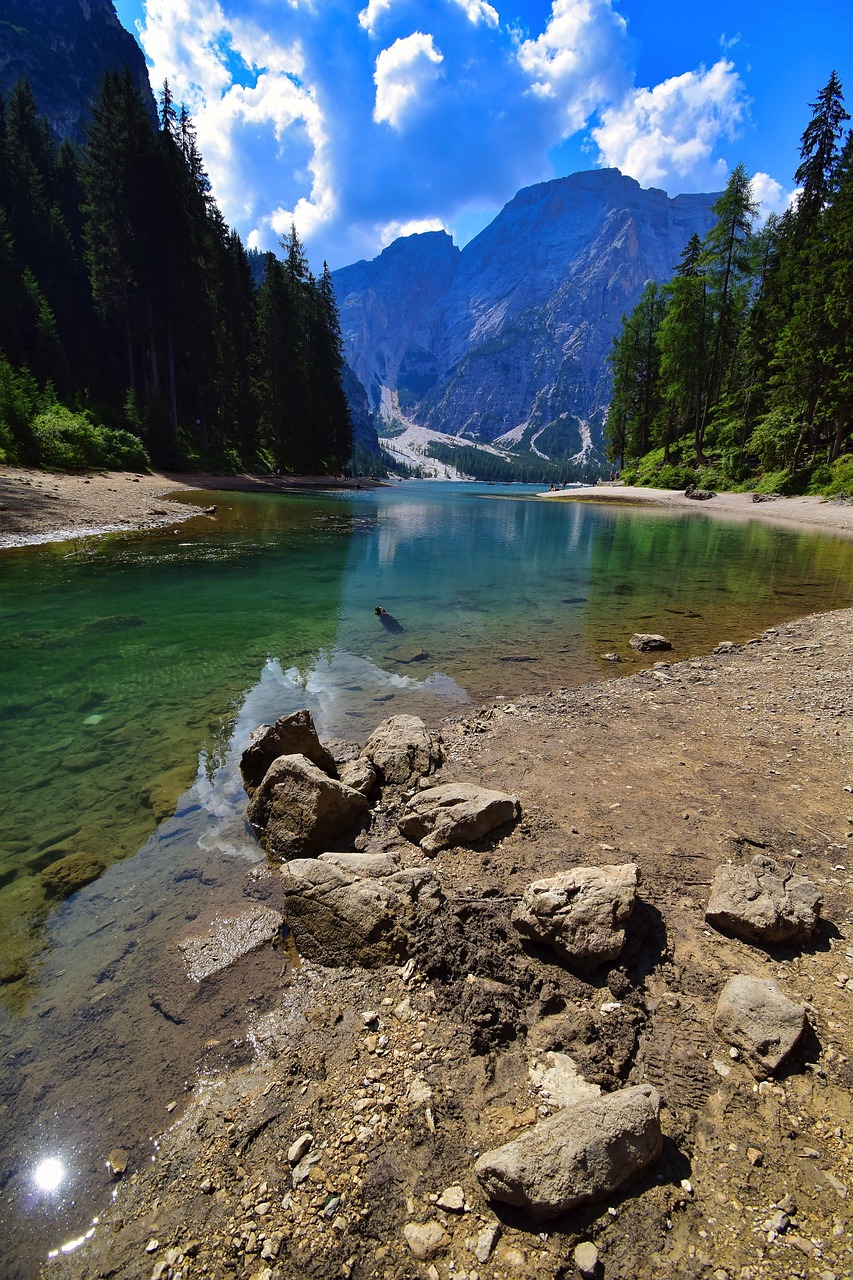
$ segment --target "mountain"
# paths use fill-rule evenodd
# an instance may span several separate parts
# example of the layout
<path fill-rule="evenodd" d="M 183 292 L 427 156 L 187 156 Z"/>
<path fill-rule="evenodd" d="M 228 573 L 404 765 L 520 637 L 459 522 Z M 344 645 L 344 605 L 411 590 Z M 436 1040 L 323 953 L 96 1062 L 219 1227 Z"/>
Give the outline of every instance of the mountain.
<path fill-rule="evenodd" d="M 647 280 L 668 280 L 693 232 L 703 237 L 712 226 L 715 195 L 682 195 L 671 198 L 611 169 L 579 173 L 521 190 L 483 231 L 460 252 L 445 233 L 427 233 L 398 239 L 371 262 L 360 262 L 333 273 L 347 361 L 367 391 L 371 407 L 396 434 L 403 425 L 537 457 L 588 456 L 600 452 L 611 385 L 607 357 L 623 315 L 634 307 Z"/>
<path fill-rule="evenodd" d="M 0 90 L 6 95 L 20 79 L 28 80 L 40 113 L 46 117 L 58 138 L 84 142 L 89 102 L 97 95 L 105 71 L 128 68 L 154 122 L 156 111 L 144 56 L 134 37 L 120 25 L 112 0 L 2 0 L 0 7 Z"/>

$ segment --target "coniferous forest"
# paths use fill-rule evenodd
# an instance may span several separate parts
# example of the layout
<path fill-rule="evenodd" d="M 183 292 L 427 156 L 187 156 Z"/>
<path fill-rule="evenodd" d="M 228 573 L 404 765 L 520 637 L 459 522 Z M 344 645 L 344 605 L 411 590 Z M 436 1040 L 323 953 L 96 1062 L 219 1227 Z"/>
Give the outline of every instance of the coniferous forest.
<path fill-rule="evenodd" d="M 59 467 L 146 467 L 279 470 L 292 473 L 335 473 L 346 467 L 352 448 L 349 412 L 342 385 L 342 344 L 330 273 L 314 278 L 294 228 L 282 242 L 283 260 L 267 253 L 259 273 L 236 232 L 227 227 L 212 197 L 190 116 L 163 85 L 155 129 L 129 74 L 107 73 L 92 111 L 86 146 L 57 144 L 26 83 L 16 86 L 0 108 L 0 461 Z"/>
<path fill-rule="evenodd" d="M 738 165 L 713 210 L 717 221 L 703 242 L 695 235 L 685 247 L 672 279 L 662 286 L 649 282 L 636 308 L 625 318 L 612 350 L 613 394 L 607 429 L 608 455 L 629 481 L 665 487 L 756 488 L 767 493 L 818 492 L 853 495 L 853 146 L 840 82 L 835 72 L 818 95 L 801 141 L 797 200 L 781 217 L 771 216 L 761 229 L 756 226 L 757 207 L 746 171 Z"/>

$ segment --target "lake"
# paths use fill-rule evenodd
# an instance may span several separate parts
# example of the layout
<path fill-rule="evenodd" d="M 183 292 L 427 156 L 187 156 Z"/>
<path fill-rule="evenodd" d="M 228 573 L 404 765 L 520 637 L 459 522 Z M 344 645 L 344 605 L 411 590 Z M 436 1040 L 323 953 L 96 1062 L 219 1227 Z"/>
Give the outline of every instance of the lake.
<path fill-rule="evenodd" d="M 655 510 L 541 501 L 533 488 L 409 481 L 376 490 L 317 495 L 197 494 L 197 506 L 218 505 L 215 521 L 202 515 L 172 529 L 0 553 L 0 778 L 0 1034 L 5 1066 L 0 1097 L 0 1273 L 27 1276 L 50 1249 L 83 1235 L 110 1196 L 109 1151 L 126 1150 L 129 1173 L 154 1153 L 153 1139 L 172 1121 L 198 1078 L 252 1059 L 251 1019 L 276 1000 L 287 959 L 275 953 L 204 987 L 189 985 L 174 943 L 247 894 L 259 901 L 274 900 L 275 882 L 246 824 L 238 757 L 253 727 L 306 705 L 322 737 L 362 742 L 384 717 L 406 710 L 434 722 L 484 701 L 624 674 L 650 663 L 627 646 L 634 631 L 663 632 L 673 643 L 675 660 L 708 650 L 721 640 L 744 641 L 770 625 L 811 611 L 853 605 L 853 541 Z M 104 873 L 64 902 L 51 887 L 63 859 L 83 856 Z M 601 658 L 612 650 L 624 659 L 618 667 Z"/>

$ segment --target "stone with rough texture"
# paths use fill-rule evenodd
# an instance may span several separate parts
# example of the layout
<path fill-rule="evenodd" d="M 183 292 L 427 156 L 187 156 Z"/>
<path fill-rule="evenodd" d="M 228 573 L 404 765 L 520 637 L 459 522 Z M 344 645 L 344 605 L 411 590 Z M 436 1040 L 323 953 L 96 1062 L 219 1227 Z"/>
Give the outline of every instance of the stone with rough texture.
<path fill-rule="evenodd" d="M 651 1085 L 639 1085 L 562 1109 L 512 1142 L 484 1154 L 476 1161 L 475 1172 L 489 1198 L 526 1210 L 534 1220 L 541 1221 L 561 1215 L 579 1205 L 604 1198 L 645 1169 L 660 1155 L 663 1140 L 659 1122 L 660 1096 Z"/>
<path fill-rule="evenodd" d="M 320 743 L 311 714 L 308 710 L 304 709 L 279 718 L 272 726 L 264 724 L 255 729 L 241 757 L 240 766 L 245 785 L 249 789 L 257 788 L 275 759 L 281 756 L 303 755 L 331 778 L 338 778 L 336 763 L 330 752 Z"/>
<path fill-rule="evenodd" d="M 598 1269 L 599 1255 L 596 1247 L 592 1242 L 586 1241 L 578 1244 L 575 1248 L 573 1255 L 574 1263 L 581 1276 L 587 1279 L 595 1276 Z"/>
<path fill-rule="evenodd" d="M 554 1107 L 563 1107 L 601 1097 L 601 1087 L 586 1080 L 579 1072 L 576 1064 L 569 1054 L 547 1051 L 539 1055 L 529 1068 L 530 1083 L 545 1102 Z"/>
<path fill-rule="evenodd" d="M 408 954 L 409 929 L 420 917 L 433 915 L 443 899 L 438 883 L 430 869 L 421 868 L 397 871 L 385 878 L 358 878 L 351 872 L 321 858 L 290 861 L 282 870 L 282 886 L 285 898 L 285 914 L 300 955 L 323 964 L 376 966 L 406 959 Z"/>
<path fill-rule="evenodd" d="M 821 906 L 820 892 L 812 881 L 785 868 L 767 855 L 756 855 L 749 864 L 738 866 L 722 865 L 716 871 L 705 916 L 709 923 L 750 940 L 771 943 L 792 942 L 799 943 L 811 938 L 817 923 Z"/>
<path fill-rule="evenodd" d="M 618 957 L 625 942 L 625 928 L 634 906 L 640 873 L 635 863 L 619 866 L 578 867 L 532 883 L 527 888 L 512 918 L 513 925 L 525 937 L 548 946 L 579 969 L 588 970 Z"/>
<path fill-rule="evenodd" d="M 248 817 L 269 855 L 279 861 L 319 852 L 351 830 L 368 810 L 368 802 L 363 794 L 331 778 L 303 755 L 279 756 L 270 767 L 248 805 Z"/>
<path fill-rule="evenodd" d="M 284 921 L 278 911 L 262 906 L 257 906 L 233 916 L 216 918 L 205 935 L 195 935 L 180 940 L 177 945 L 183 955 L 189 977 L 198 982 L 220 972 L 242 957 L 273 941 L 280 934 Z"/>
<path fill-rule="evenodd" d="M 739 1049 L 753 1074 L 759 1078 L 764 1078 L 778 1071 L 799 1040 L 806 1027 L 806 1009 L 788 999 L 774 980 L 758 978 L 747 975 L 737 975 L 728 981 L 719 998 L 714 1017 L 714 1029 L 725 1042 Z"/>
<path fill-rule="evenodd" d="M 340 765 L 339 776 L 340 781 L 367 796 L 371 795 L 377 788 L 379 781 L 378 775 L 376 770 L 368 759 L 360 758 Z"/>
<path fill-rule="evenodd" d="M 418 843 L 425 852 L 432 853 L 457 845 L 474 843 L 517 817 L 521 809 L 517 797 L 471 784 L 458 782 L 441 784 L 419 792 L 407 802 L 405 812 L 398 823 L 400 831 L 408 838 Z"/>
<path fill-rule="evenodd" d="M 672 649 L 672 643 L 665 637 L 659 634 L 649 633 L 635 633 L 629 640 L 630 646 L 640 652 L 664 651 Z"/>
<path fill-rule="evenodd" d="M 441 1223 L 434 1219 L 424 1223 L 407 1223 L 403 1229 L 403 1235 L 412 1254 L 417 1260 L 428 1260 L 434 1257 L 450 1244 L 450 1238 Z"/>
<path fill-rule="evenodd" d="M 375 768 L 383 784 L 399 787 L 404 787 L 435 772 L 443 759 L 443 755 L 440 736 L 429 731 L 421 718 L 409 715 L 396 715 L 382 722 L 371 735 L 361 753 Z"/>
<path fill-rule="evenodd" d="M 40 875 L 46 892 L 64 899 L 99 877 L 105 869 L 105 862 L 94 855 L 86 853 L 71 853 L 46 866 Z"/>

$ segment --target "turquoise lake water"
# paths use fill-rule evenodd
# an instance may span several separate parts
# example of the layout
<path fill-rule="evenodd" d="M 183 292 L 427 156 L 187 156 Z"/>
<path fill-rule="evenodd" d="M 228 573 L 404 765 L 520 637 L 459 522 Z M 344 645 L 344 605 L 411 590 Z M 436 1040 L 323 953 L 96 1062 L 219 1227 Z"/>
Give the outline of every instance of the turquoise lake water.
<path fill-rule="evenodd" d="M 319 495 L 198 494 L 197 505 L 217 504 L 217 520 L 201 517 L 155 533 L 3 552 L 0 556 L 0 779 L 0 1040 L 5 1062 L 0 1109 L 0 1272 L 31 1275 L 32 1259 L 86 1228 L 110 1192 L 103 1157 L 117 1145 L 128 1149 L 131 1168 L 145 1158 L 147 1138 L 169 1123 L 165 1108 L 198 1073 L 247 1057 L 245 1005 L 223 986 L 218 1001 L 190 998 L 174 960 L 174 941 L 196 921 L 241 899 L 248 866 L 262 857 L 246 827 L 237 760 L 253 727 L 302 706 L 310 707 L 322 737 L 364 741 L 380 719 L 411 710 L 434 722 L 471 704 L 628 672 L 640 661 L 627 644 L 633 631 L 661 631 L 673 641 L 675 659 L 708 650 L 721 639 L 744 640 L 771 624 L 811 611 L 853 604 L 853 542 L 668 512 L 540 500 L 527 488 L 411 482 L 377 490 Z M 64 903 L 51 898 L 43 873 L 63 858 L 84 853 L 107 868 L 101 877 Z M 62 1162 L 63 1178 L 54 1190 L 32 1184 L 32 1171 L 47 1153 Z M 600 656 L 615 649 L 626 662 L 616 668 Z"/>

